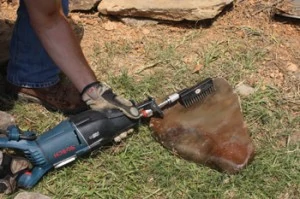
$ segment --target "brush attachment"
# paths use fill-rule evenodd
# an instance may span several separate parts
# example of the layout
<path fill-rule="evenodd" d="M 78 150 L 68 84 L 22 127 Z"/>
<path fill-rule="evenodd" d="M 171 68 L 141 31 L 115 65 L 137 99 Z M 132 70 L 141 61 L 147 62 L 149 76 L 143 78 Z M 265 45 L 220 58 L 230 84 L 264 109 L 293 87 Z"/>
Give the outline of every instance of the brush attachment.
<path fill-rule="evenodd" d="M 215 92 L 215 89 L 212 78 L 208 78 L 203 81 L 189 88 L 186 88 L 178 92 L 174 93 L 170 95 L 163 101 L 159 104 L 156 104 L 156 102 L 153 98 L 149 97 L 148 100 L 145 101 L 138 106 L 139 111 L 140 110 L 142 118 L 143 117 L 150 117 L 156 114 L 162 118 L 164 114 L 162 110 L 167 106 L 173 104 L 177 102 L 181 103 L 186 108 L 197 102 L 199 102 L 204 101 L 207 96 Z"/>
<path fill-rule="evenodd" d="M 179 98 L 179 102 L 186 108 L 197 102 L 203 102 L 206 98 L 209 94 L 210 95 L 215 92 L 215 89 L 212 78 L 208 78 L 194 86 L 193 87 L 184 89 L 178 93 L 180 97 Z"/>

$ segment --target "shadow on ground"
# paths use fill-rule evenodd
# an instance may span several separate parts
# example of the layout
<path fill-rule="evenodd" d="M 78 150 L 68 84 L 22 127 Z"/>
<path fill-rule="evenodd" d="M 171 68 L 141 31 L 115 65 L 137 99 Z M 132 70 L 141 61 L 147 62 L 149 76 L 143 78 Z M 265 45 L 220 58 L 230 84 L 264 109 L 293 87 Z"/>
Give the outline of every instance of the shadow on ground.
<path fill-rule="evenodd" d="M 300 25 L 300 15 L 299 18 L 295 18 L 287 16 L 284 16 L 279 14 L 275 14 L 273 17 L 273 19 L 279 22 L 298 26 Z"/>

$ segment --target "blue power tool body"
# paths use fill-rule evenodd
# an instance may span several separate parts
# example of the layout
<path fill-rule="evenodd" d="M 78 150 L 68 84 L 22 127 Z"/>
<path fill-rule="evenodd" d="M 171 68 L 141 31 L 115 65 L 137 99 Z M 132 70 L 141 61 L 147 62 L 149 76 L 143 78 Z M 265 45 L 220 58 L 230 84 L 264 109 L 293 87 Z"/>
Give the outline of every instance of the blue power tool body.
<path fill-rule="evenodd" d="M 39 136 L 32 132 L 27 131 L 23 132 L 16 126 L 12 126 L 8 127 L 6 136 L 0 136 L 0 148 L 7 148 L 22 152 L 27 159 L 31 162 L 33 166 L 32 170 L 25 172 L 18 177 L 18 187 L 31 188 L 52 168 L 58 168 L 73 161 L 78 157 L 107 144 L 112 141 L 114 137 L 127 130 L 136 126 L 139 122 L 139 120 L 133 120 L 128 118 L 120 111 L 116 109 L 110 109 L 112 110 L 97 111 L 89 110 L 74 116 L 60 123 L 55 127 Z"/>

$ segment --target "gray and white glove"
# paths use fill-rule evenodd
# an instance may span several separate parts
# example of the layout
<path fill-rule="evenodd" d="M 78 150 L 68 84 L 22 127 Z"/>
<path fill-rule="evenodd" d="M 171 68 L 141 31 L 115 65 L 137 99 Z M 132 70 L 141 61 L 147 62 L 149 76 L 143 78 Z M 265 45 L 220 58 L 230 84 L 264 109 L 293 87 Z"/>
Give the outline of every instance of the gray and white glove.
<path fill-rule="evenodd" d="M 107 85 L 108 84 L 98 82 L 94 82 L 86 86 L 81 93 L 82 98 L 91 109 L 100 111 L 105 109 L 114 108 L 121 110 L 126 116 L 132 119 L 139 119 L 140 116 L 139 111 L 133 104 L 133 103 L 126 99 L 113 93 L 112 89 Z"/>

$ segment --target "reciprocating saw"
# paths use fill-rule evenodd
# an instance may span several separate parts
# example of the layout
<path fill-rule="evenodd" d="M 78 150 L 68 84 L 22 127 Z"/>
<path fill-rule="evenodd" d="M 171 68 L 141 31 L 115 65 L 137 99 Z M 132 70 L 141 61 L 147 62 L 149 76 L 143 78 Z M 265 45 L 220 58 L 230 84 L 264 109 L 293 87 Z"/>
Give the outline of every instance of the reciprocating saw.
<path fill-rule="evenodd" d="M 187 107 L 197 101 L 201 101 L 214 91 L 213 79 L 209 78 L 192 87 L 184 89 L 169 96 L 164 101 L 159 104 L 151 97 L 139 104 L 137 106 L 141 116 L 140 119 L 134 120 L 127 117 L 119 109 L 108 109 L 100 111 L 89 110 L 68 118 L 60 123 L 52 129 L 38 136 L 34 132 L 26 131 L 22 131 L 16 126 L 11 126 L 4 132 L 0 136 L 0 148 L 5 148 L 23 153 L 26 158 L 33 164 L 33 168 L 20 174 L 17 181 L 17 187 L 32 188 L 50 169 L 61 167 L 75 160 L 77 157 L 85 155 L 90 152 L 112 142 L 114 138 L 124 132 L 137 126 L 142 122 L 143 118 L 149 118 L 153 116 L 163 117 L 163 109 L 167 106 L 178 102 Z"/>

